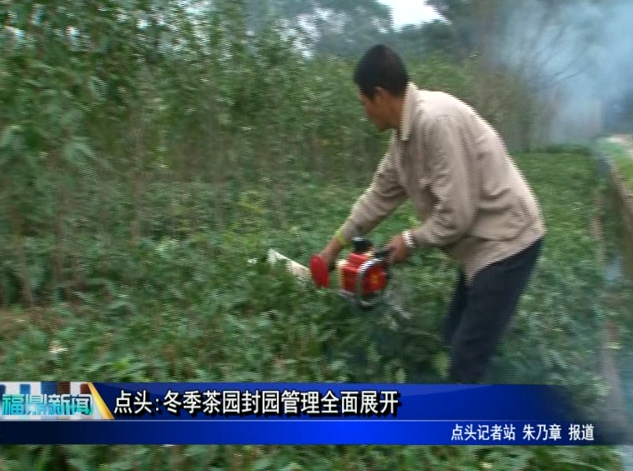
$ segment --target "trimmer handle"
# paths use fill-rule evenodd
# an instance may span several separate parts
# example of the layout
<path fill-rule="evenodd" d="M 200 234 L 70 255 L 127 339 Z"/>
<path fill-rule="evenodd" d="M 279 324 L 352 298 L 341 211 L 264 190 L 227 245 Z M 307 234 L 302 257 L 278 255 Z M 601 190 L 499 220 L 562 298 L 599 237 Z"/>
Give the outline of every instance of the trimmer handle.
<path fill-rule="evenodd" d="M 311 258 L 310 265 L 310 270 L 312 278 L 315 284 L 319 287 L 324 288 L 329 286 L 329 274 L 333 271 L 334 267 L 327 267 L 324 261 L 318 254 L 314 254 Z"/>
<path fill-rule="evenodd" d="M 389 256 L 392 252 L 394 247 L 388 246 L 382 248 L 375 251 L 374 254 L 374 258 L 385 262 L 386 263 Z"/>

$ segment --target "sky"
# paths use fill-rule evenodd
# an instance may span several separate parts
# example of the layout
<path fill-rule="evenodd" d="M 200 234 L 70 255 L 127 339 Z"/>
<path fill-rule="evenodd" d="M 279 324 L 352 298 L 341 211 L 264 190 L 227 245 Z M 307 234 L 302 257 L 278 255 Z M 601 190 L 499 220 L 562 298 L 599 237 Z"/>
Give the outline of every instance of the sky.
<path fill-rule="evenodd" d="M 427 6 L 425 0 L 381 0 L 381 2 L 391 7 L 392 8 L 394 25 L 397 29 L 398 28 L 406 24 L 417 24 L 435 19 L 439 17 L 433 8 Z"/>

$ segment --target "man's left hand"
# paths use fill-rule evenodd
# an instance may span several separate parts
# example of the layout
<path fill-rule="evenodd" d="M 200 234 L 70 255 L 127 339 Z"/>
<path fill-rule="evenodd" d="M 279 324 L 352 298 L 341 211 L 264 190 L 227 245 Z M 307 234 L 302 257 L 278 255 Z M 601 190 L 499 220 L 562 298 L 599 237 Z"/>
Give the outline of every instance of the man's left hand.
<path fill-rule="evenodd" d="M 401 263 L 405 262 L 409 256 L 409 252 L 406 245 L 402 234 L 398 234 L 391 239 L 387 246 L 391 248 L 391 252 L 389 258 L 389 264 Z"/>

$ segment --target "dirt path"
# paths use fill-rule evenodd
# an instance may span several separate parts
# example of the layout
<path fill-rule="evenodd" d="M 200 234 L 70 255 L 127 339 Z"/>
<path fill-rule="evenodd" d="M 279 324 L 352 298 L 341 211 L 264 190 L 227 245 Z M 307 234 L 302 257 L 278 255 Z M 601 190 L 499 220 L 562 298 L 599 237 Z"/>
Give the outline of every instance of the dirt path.
<path fill-rule="evenodd" d="M 623 207 L 623 216 L 626 228 L 633 233 L 633 192 L 630 187 L 626 182 L 623 176 L 618 173 L 614 168 L 611 168 L 612 178 Z M 627 153 L 633 160 L 633 136 L 627 135 L 615 135 L 605 139 L 606 141 L 620 145 L 629 151 Z"/>
<path fill-rule="evenodd" d="M 614 437 L 620 438 L 626 436 L 630 444 L 632 431 L 626 404 L 625 394 L 630 385 L 626 385 L 621 376 L 616 352 L 612 349 L 611 345 L 617 345 L 620 336 L 617 327 L 613 321 L 607 321 L 603 334 L 603 344 L 600 349 L 601 374 L 608 384 L 609 390 L 606 399 L 606 408 L 602 411 L 604 419 Z M 623 219 L 628 220 L 633 213 L 633 199 L 630 192 L 619 175 L 612 168 L 610 173 L 614 189 L 621 204 L 622 214 Z M 599 252 L 598 257 L 600 265 L 606 270 L 609 263 L 606 256 L 604 235 L 601 218 L 597 217 L 593 224 L 592 231 L 599 245 Z M 621 146 L 628 150 L 627 154 L 633 159 L 633 136 L 625 135 L 614 135 L 604 140 Z M 624 470 L 629 471 L 633 470 L 633 446 L 622 446 L 618 448 L 623 460 Z M 604 207 L 604 203 L 599 196 L 598 207 Z M 619 276 L 625 276 L 618 269 Z"/>
<path fill-rule="evenodd" d="M 624 146 L 629 149 L 628 155 L 633 159 L 633 136 L 629 135 L 614 135 L 606 138 L 607 141 L 619 144 Z"/>
<path fill-rule="evenodd" d="M 631 437 L 630 425 L 627 420 L 626 406 L 623 394 L 622 382 L 618 371 L 617 362 L 611 346 L 617 344 L 618 338 L 617 326 L 609 319 L 605 326 L 600 354 L 600 372 L 609 388 L 606 400 L 606 409 L 602 411 L 603 419 L 609 427 L 614 439 L 626 436 Z M 605 236 L 601 218 L 597 215 L 592 222 L 591 232 L 598 245 L 597 261 L 605 270 L 607 263 L 605 245 Z M 596 207 L 602 207 L 604 203 L 599 193 L 596 197 Z"/>

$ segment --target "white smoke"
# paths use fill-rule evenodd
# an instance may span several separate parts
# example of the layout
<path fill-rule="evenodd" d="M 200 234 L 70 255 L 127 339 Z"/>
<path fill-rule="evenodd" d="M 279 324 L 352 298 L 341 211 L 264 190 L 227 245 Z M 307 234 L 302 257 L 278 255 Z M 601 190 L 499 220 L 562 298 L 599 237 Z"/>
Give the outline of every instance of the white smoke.
<path fill-rule="evenodd" d="M 633 2 L 629 0 L 523 0 L 519 2 L 508 2 L 507 20 L 499 23 L 504 25 L 503 31 L 497 31 L 493 55 L 497 61 L 519 73 L 535 91 L 547 98 L 554 112 L 549 130 L 549 140 L 559 142 L 589 140 L 604 132 L 604 127 L 615 115 L 614 103 L 623 103 L 633 89 Z M 629 127 L 633 133 L 633 120 Z"/>

